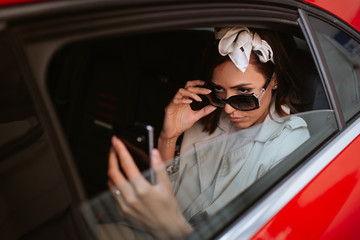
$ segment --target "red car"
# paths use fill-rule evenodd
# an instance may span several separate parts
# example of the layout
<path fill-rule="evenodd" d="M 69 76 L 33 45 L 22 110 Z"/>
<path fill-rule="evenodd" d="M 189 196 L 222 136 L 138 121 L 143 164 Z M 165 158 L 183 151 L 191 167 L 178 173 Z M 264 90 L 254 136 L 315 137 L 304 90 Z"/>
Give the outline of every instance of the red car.
<path fill-rule="evenodd" d="M 312 137 L 213 216 L 198 225 L 188 239 L 360 239 L 360 97 L 360 2 L 355 0 L 334 1 L 314 0 L 190 1 L 121 1 L 99 0 L 59 1 L 5 0 L 0 2 L 0 186 L 0 239 L 122 239 L 123 233 L 110 226 L 120 221 L 107 186 L 107 158 L 114 125 L 118 118 L 130 122 L 147 122 L 155 127 L 155 138 L 159 136 L 163 118 L 163 110 L 175 93 L 186 81 L 197 78 L 205 45 L 209 43 L 214 27 L 247 25 L 251 27 L 275 30 L 282 34 L 291 60 L 297 68 L 307 89 L 301 97 L 309 103 L 298 115 L 306 121 Z"/>

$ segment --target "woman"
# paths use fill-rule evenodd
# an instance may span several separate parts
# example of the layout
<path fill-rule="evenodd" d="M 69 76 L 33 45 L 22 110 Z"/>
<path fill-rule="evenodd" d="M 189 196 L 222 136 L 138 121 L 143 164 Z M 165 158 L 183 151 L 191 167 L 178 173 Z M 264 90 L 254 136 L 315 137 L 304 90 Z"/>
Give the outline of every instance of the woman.
<path fill-rule="evenodd" d="M 211 60 L 209 74 L 202 77 L 206 81 L 197 80 L 187 82 L 185 88 L 179 90 L 166 108 L 164 123 L 158 142 L 159 153 L 156 149 L 153 154 L 153 165 L 157 178 L 156 185 L 151 185 L 142 178 L 125 147 L 116 137 L 112 138 L 113 148 L 109 157 L 109 178 L 116 187 L 114 191 L 121 210 L 125 215 L 141 224 L 158 238 L 169 238 L 187 236 L 198 220 L 215 213 L 236 196 L 309 138 L 305 122 L 300 118 L 289 115 L 290 111 L 294 112 L 299 102 L 297 98 L 298 89 L 286 53 L 276 34 L 260 31 L 254 32 L 244 27 L 222 29 L 216 33 L 218 40 L 218 53 L 211 51 L 206 58 Z M 174 157 L 177 139 L 184 133 L 180 157 Z M 161 159 L 174 159 L 173 164 L 169 169 L 169 179 Z M 129 181 L 120 173 L 115 154 L 119 156 L 121 165 L 124 169 Z M 204 107 L 194 110 L 194 102 L 207 102 Z"/>

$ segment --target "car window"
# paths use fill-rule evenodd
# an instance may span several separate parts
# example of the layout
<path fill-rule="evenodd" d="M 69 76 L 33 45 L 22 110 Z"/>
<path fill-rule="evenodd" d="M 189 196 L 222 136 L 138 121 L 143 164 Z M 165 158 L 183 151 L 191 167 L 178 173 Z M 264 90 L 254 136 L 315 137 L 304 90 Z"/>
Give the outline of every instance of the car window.
<path fill-rule="evenodd" d="M 228 171 L 224 172 L 229 181 L 229 185 L 226 191 L 219 195 L 221 201 L 215 206 L 211 204 L 214 189 L 217 187 L 213 185 L 205 187 L 202 191 L 200 197 L 197 192 L 197 188 L 201 188 L 195 180 L 199 178 L 197 172 L 190 168 L 183 180 L 183 187 L 173 186 L 179 206 L 184 214 L 195 230 L 187 239 L 211 239 L 223 229 L 229 226 L 255 202 L 275 185 L 277 181 L 288 174 L 314 151 L 334 133 L 338 130 L 333 110 L 315 110 L 294 115 L 298 120 L 306 122 L 311 137 L 303 142 L 299 147 L 295 147 L 291 150 L 289 144 L 285 149 L 284 157 L 277 161 L 268 169 L 258 173 L 261 175 L 257 180 L 250 180 L 250 182 L 244 182 L 238 181 L 241 176 L 234 176 L 232 170 L 237 167 L 236 164 L 229 166 Z M 111 191 L 105 191 L 92 198 L 81 206 L 81 210 L 87 223 L 95 236 L 99 239 L 115 239 L 119 237 L 132 238 L 136 239 L 149 237 L 145 226 L 140 226 L 129 221 L 118 207 L 113 194 Z M 213 145 L 210 143 L 202 146 L 205 152 L 210 150 L 209 154 L 214 155 Z M 185 160 L 193 155 L 192 150 L 181 154 L 181 160 Z M 256 127 L 266 129 L 273 127 L 266 123 Z M 202 209 L 204 205 L 211 205 L 204 212 L 197 212 L 196 209 Z M 222 138 L 214 140 L 216 145 L 224 143 L 225 139 Z M 228 138 L 232 139 L 238 139 L 239 135 L 235 133 Z M 148 177 L 151 173 L 147 171 L 142 174 Z M 276 121 L 288 121 L 288 117 Z M 175 176 L 170 174 L 169 179 L 176 177 L 176 172 Z M 172 162 L 167 162 L 167 166 L 171 166 Z M 260 158 L 265 159 L 264 154 Z M 239 188 L 244 189 L 239 192 Z M 326 124 L 326 128 L 322 127 Z"/>
<path fill-rule="evenodd" d="M 114 132 L 114 126 L 118 120 L 130 123 L 140 122 L 152 125 L 155 129 L 155 146 L 162 126 L 165 108 L 179 88 L 183 87 L 188 80 L 198 79 L 201 75 L 204 51 L 212 41 L 214 32 L 205 29 L 188 29 L 95 39 L 68 44 L 59 50 L 50 63 L 47 78 L 48 89 L 67 138 L 89 200 L 81 206 L 81 211 L 95 236 L 102 239 L 112 239 L 121 236 L 147 236 L 146 229 L 129 223 L 121 214 L 112 194 L 108 189 L 107 162 L 110 146 L 110 139 Z M 301 79 L 304 90 L 299 98 L 303 104 L 300 113 L 274 119 L 249 129 L 249 135 L 255 135 L 260 132 L 270 138 L 277 135 L 266 131 L 275 125 L 280 128 L 299 129 L 298 144 L 292 145 L 285 138 L 276 140 L 271 144 L 285 146 L 277 151 L 274 159 L 267 158 L 274 152 L 263 152 L 250 149 L 238 151 L 239 147 L 249 146 L 237 141 L 245 137 L 235 132 L 226 137 L 215 138 L 204 144 L 198 144 L 200 134 L 187 132 L 178 144 L 180 154 L 166 163 L 170 181 L 183 214 L 196 230 L 189 238 L 206 239 L 225 227 L 248 208 L 279 181 L 321 146 L 337 130 L 337 126 L 307 44 L 301 35 L 293 36 L 285 33 L 283 37 L 287 45 L 288 53 Z M 250 155 L 252 159 L 269 161 L 265 164 L 254 160 L 250 165 L 242 166 L 240 161 L 227 161 L 230 155 Z M 204 154 L 203 159 L 209 159 L 214 161 L 203 161 L 201 177 L 199 177 L 199 167 L 194 167 L 194 145 L 199 151 L 198 156 Z M 226 179 L 228 186 L 220 186 L 211 181 L 211 176 L 220 174 Z M 221 172 L 213 167 L 215 160 L 226 165 Z M 225 155 L 216 149 L 220 146 L 224 146 Z M 245 174 L 235 174 L 235 168 L 240 172 L 242 168 Z M 251 172 L 249 179 L 243 176 Z M 187 174 L 179 174 L 179 169 Z M 213 199 L 219 199 L 214 205 Z M 205 205 L 211 207 L 202 209 Z M 178 165 L 179 161 L 185 164 Z M 145 171 L 144 175 L 151 174 Z"/>
<path fill-rule="evenodd" d="M 359 67 L 360 61 L 360 44 L 344 32 L 316 18 L 310 18 L 317 35 L 320 45 L 320 47 L 325 57 L 325 62 L 328 67 L 329 71 L 334 82 L 335 86 L 344 115 L 345 121 L 349 121 L 356 114 L 360 111 L 360 89 L 359 85 L 360 81 L 360 71 Z"/>

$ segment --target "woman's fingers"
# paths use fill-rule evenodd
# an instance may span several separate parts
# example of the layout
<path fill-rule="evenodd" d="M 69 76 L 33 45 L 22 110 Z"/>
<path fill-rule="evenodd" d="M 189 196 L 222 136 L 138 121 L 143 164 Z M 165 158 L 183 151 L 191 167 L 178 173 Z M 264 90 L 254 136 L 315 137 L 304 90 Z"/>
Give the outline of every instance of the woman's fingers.
<path fill-rule="evenodd" d="M 191 103 L 192 101 L 191 99 L 201 102 L 202 100 L 199 95 L 199 94 L 206 95 L 212 92 L 211 91 L 211 90 L 206 88 L 196 87 L 190 87 L 185 89 L 183 88 L 179 89 L 173 100 L 175 104 L 176 102 L 177 104 L 182 103 Z"/>
<path fill-rule="evenodd" d="M 114 184 L 118 186 L 123 184 L 126 183 L 126 179 L 121 172 L 119 168 L 119 164 L 117 158 L 114 148 L 111 148 L 110 151 L 109 155 L 108 168 L 108 175 L 110 179 Z"/>
<path fill-rule="evenodd" d="M 182 97 L 191 98 L 197 101 L 202 101 L 200 97 L 197 94 L 197 93 L 192 92 L 187 89 L 182 88 L 181 87 L 178 91 L 179 96 L 178 97 L 184 98 Z"/>
<path fill-rule="evenodd" d="M 201 87 L 187 87 L 189 88 L 185 88 L 189 91 L 193 92 L 197 94 L 207 95 L 207 94 L 211 93 L 211 90 L 207 88 Z"/>
<path fill-rule="evenodd" d="M 215 110 L 217 108 L 211 105 L 209 105 L 197 111 L 196 112 L 197 119 L 200 119 L 205 116 L 209 114 Z"/>
<path fill-rule="evenodd" d="M 185 88 L 196 86 L 202 86 L 206 83 L 204 81 L 200 80 L 194 80 L 190 81 L 187 81 L 186 86 L 185 84 Z"/>
<path fill-rule="evenodd" d="M 132 218 L 137 219 L 139 214 L 139 206 L 141 211 L 143 207 L 141 203 L 142 202 L 139 202 L 132 186 L 127 181 L 126 183 L 119 186 L 114 186 L 111 182 L 108 184 L 111 190 L 112 194 L 117 202 L 120 210 L 124 215 L 127 219 L 131 220 Z"/>
<path fill-rule="evenodd" d="M 114 139 L 115 144 L 113 143 L 114 147 L 110 149 L 109 160 L 108 175 L 110 179 L 107 185 L 111 188 L 112 192 L 116 198 L 122 211 L 127 214 L 134 215 L 133 210 L 133 206 L 136 201 L 134 190 L 120 170 L 119 165 L 116 154 L 120 155 L 118 151 L 124 151 L 121 148 L 121 142 L 120 144 L 120 148 L 116 142 L 118 140 Z M 122 154 L 122 158 L 125 153 Z M 125 170 L 124 170 L 126 172 L 130 172 Z"/>
<path fill-rule="evenodd" d="M 160 153 L 157 149 L 154 149 L 152 152 L 152 167 L 155 173 L 156 177 L 156 184 L 165 186 L 167 189 L 171 189 L 171 186 L 166 169 L 165 170 L 165 165 L 162 160 Z"/>
<path fill-rule="evenodd" d="M 193 102 L 193 100 L 187 98 L 185 99 L 175 99 L 177 98 L 173 99 L 173 102 L 176 104 L 189 104 Z"/>
<path fill-rule="evenodd" d="M 126 147 L 120 139 L 119 139 L 115 136 L 113 136 L 111 140 L 112 142 L 113 147 L 118 156 L 119 156 L 120 164 L 124 172 L 129 179 L 141 176 L 141 174 L 133 159 L 131 155 L 128 151 Z"/>
<path fill-rule="evenodd" d="M 124 176 L 121 172 L 118 165 L 118 161 L 116 155 L 115 150 L 112 148 L 109 155 L 109 164 L 108 175 L 110 179 L 107 185 L 111 188 L 112 193 L 117 201 L 120 208 L 123 213 L 129 216 L 134 217 L 138 214 L 138 211 L 142 210 L 143 207 L 137 196 L 138 195 L 132 185 Z M 141 175 L 131 179 L 137 179 L 140 186 L 144 186 L 144 181 L 141 181 L 142 177 Z M 114 148 L 118 146 L 118 156 L 120 151 L 124 151 L 121 148 L 121 143 L 119 147 L 115 139 L 111 141 L 113 141 Z M 127 170 L 122 166 L 125 172 L 129 173 L 129 170 Z M 121 154 L 120 162 L 122 156 L 127 154 Z M 146 186 L 146 180 L 145 183 Z"/>
<path fill-rule="evenodd" d="M 201 98 L 196 94 L 203 94 L 205 95 L 210 93 L 211 91 L 211 90 L 206 88 L 200 87 L 198 86 L 202 86 L 206 83 L 200 80 L 195 80 L 193 81 L 188 81 L 185 86 L 185 88 L 180 88 L 174 98 L 174 99 L 187 98 L 191 98 L 197 101 L 201 101 Z"/>

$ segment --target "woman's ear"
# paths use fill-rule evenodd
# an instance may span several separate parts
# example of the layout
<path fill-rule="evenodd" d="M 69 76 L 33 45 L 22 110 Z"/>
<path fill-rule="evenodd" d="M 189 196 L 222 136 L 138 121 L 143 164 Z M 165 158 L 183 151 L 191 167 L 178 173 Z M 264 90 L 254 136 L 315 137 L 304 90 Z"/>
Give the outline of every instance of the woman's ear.
<path fill-rule="evenodd" d="M 278 86 L 277 82 L 274 82 L 274 85 L 272 89 L 275 90 L 279 87 Z"/>
<path fill-rule="evenodd" d="M 273 85 L 272 86 L 272 90 L 276 90 L 278 87 L 278 83 L 277 78 L 275 73 L 273 73 L 272 78 Z"/>

